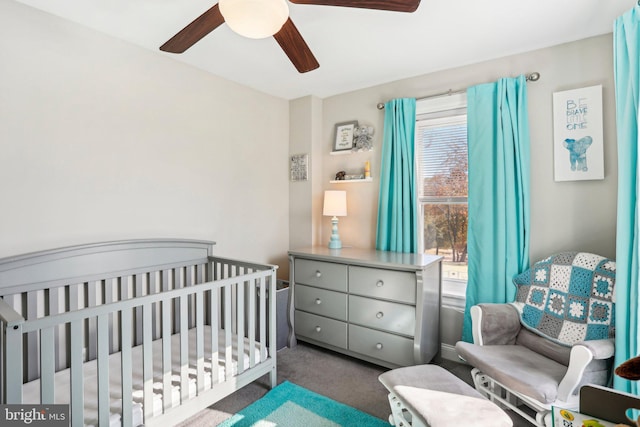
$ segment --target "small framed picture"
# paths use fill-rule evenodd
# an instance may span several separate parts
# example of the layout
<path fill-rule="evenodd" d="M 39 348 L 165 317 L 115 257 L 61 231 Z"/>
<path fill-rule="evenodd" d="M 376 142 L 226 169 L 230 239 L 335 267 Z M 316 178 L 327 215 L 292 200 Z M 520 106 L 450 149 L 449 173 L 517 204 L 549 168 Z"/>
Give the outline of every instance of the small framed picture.
<path fill-rule="evenodd" d="M 309 154 L 295 154 L 290 156 L 290 180 L 295 182 L 296 181 L 308 181 L 309 163 Z"/>
<path fill-rule="evenodd" d="M 335 139 L 333 149 L 333 151 L 338 151 L 351 150 L 353 147 L 354 130 L 358 125 L 358 121 L 351 121 L 347 122 L 339 123 L 335 125 Z"/>

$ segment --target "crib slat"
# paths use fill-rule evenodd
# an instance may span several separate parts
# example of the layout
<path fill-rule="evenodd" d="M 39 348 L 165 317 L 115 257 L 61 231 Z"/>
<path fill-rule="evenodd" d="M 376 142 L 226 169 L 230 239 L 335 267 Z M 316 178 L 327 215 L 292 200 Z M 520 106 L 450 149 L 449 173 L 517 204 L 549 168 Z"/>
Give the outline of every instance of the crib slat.
<path fill-rule="evenodd" d="M 181 384 L 180 388 L 181 402 L 183 403 L 187 401 L 189 396 L 189 371 L 188 348 L 188 315 L 187 317 L 188 309 L 188 296 L 182 296 L 179 298 L 181 318 L 180 316 L 180 383 Z"/>
<path fill-rule="evenodd" d="M 164 300 L 162 303 L 162 352 L 163 392 L 162 396 L 163 408 L 165 412 L 171 408 L 172 404 L 171 381 L 172 371 L 171 348 L 171 320 L 170 315 L 172 300 Z"/>
<path fill-rule="evenodd" d="M 95 359 L 97 351 L 97 343 L 91 337 L 95 336 L 97 327 L 95 318 L 89 318 L 86 323 L 87 345 L 86 344 L 88 360 L 91 360 Z M 99 304 L 97 288 L 98 284 L 97 282 L 89 282 L 84 285 L 85 289 L 85 307 L 94 307 Z"/>
<path fill-rule="evenodd" d="M 199 396 L 204 389 L 204 330 L 204 323 L 203 319 L 204 313 L 204 296 L 203 292 L 197 292 L 196 297 L 196 370 L 197 392 Z"/>
<path fill-rule="evenodd" d="M 176 299 L 174 310 L 174 333 L 179 332 L 180 328 L 180 319 L 182 316 L 180 309 L 180 302 Z M 182 268 L 175 268 L 173 276 L 173 289 L 178 289 L 183 287 L 182 274 Z"/>
<path fill-rule="evenodd" d="M 153 413 L 153 354 L 152 350 L 153 341 L 152 328 L 153 324 L 152 320 L 154 312 L 152 304 L 147 304 L 143 306 L 143 335 L 142 339 L 143 343 L 143 398 L 144 420 L 146 422 L 152 417 Z"/>
<path fill-rule="evenodd" d="M 259 280 L 260 283 L 259 288 L 259 299 L 260 335 L 260 361 L 264 361 L 266 357 L 266 343 L 267 339 L 266 330 L 267 319 L 266 312 L 266 302 L 267 294 L 265 284 L 265 278 L 261 277 Z"/>
<path fill-rule="evenodd" d="M 121 354 L 122 396 L 132 396 L 132 352 L 131 348 L 132 342 L 132 310 L 126 309 L 121 312 Z M 132 402 L 130 398 L 122 398 L 122 426 L 132 426 Z"/>
<path fill-rule="evenodd" d="M 26 334 L 27 376 L 29 381 L 35 379 L 39 376 L 39 369 L 37 357 L 33 357 L 39 353 L 38 349 L 39 349 L 38 337 L 36 332 L 31 332 Z M 28 320 L 37 319 L 38 297 L 41 291 L 34 291 L 32 292 L 27 292 L 23 294 L 24 301 L 26 305 L 26 316 L 22 315 Z"/>
<path fill-rule="evenodd" d="M 195 302 L 195 295 L 188 295 L 188 313 L 189 313 L 188 317 L 189 321 L 188 322 L 188 327 L 190 328 L 194 327 L 195 323 L 195 310 L 193 309 Z M 186 276 L 185 281 L 185 287 L 192 286 L 194 283 L 194 279 L 193 268 L 194 267 L 190 266 L 185 269 Z"/>
<path fill-rule="evenodd" d="M 54 343 L 57 343 L 52 351 L 53 356 L 55 363 L 55 369 L 59 370 L 67 367 L 66 362 L 66 348 L 63 344 L 65 343 L 65 336 L 66 330 L 64 325 L 58 325 L 54 327 Z M 64 293 L 64 289 L 56 287 L 49 290 L 49 305 L 48 309 L 49 317 L 60 313 L 61 297 Z"/>
<path fill-rule="evenodd" d="M 256 322 L 256 288 L 255 281 L 252 280 L 249 284 L 249 289 L 248 302 L 249 306 L 248 321 L 249 326 L 248 330 L 249 350 L 249 368 L 253 368 L 255 365 L 255 346 L 256 334 L 255 334 L 257 325 Z"/>
<path fill-rule="evenodd" d="M 142 307 L 136 307 L 134 313 L 135 335 L 134 334 L 135 345 L 140 345 L 142 342 L 142 324 L 140 320 L 143 317 L 142 312 Z M 145 290 L 146 274 L 137 274 L 133 276 L 134 284 L 134 298 L 142 296 L 146 294 Z"/>
<path fill-rule="evenodd" d="M 4 390 L 6 398 L 6 403 L 11 404 L 15 404 L 22 403 L 23 349 L 23 343 L 22 324 L 20 323 L 12 326 L 8 323 L 5 335 L 5 342 L 6 346 L 5 351 L 6 356 L 5 361 L 7 367 L 12 367 L 4 372 L 6 378 L 6 389 Z M 0 299 L 0 306 L 4 304 L 4 300 Z"/>
<path fill-rule="evenodd" d="M 109 314 L 102 314 L 97 317 L 97 356 L 98 378 L 98 397 L 99 425 L 108 425 L 110 416 L 109 387 Z"/>
<path fill-rule="evenodd" d="M 153 304 L 152 317 L 152 334 L 154 340 L 160 338 L 160 327 L 159 323 L 160 315 L 160 304 Z M 159 275 L 159 272 L 154 272 L 150 274 L 149 281 L 149 294 L 156 294 L 160 292 L 159 287 L 159 283 L 158 279 Z"/>
<path fill-rule="evenodd" d="M 55 344 L 54 327 L 41 330 L 40 342 L 41 378 L 41 388 L 40 392 L 41 396 L 41 404 L 54 404 L 54 385 L 55 363 L 55 357 L 51 357 L 55 354 Z"/>
<path fill-rule="evenodd" d="M 159 283 L 158 284 L 158 292 L 163 293 L 170 290 L 170 274 L 169 270 L 164 270 L 159 271 L 158 276 Z M 164 314 L 163 308 L 164 302 L 158 304 L 158 330 L 156 339 L 160 339 L 164 336 L 163 327 L 164 318 Z"/>
<path fill-rule="evenodd" d="M 233 358 L 232 349 L 232 314 L 230 309 L 232 298 L 232 285 L 228 285 L 224 287 L 224 340 L 225 362 L 225 379 L 230 379 L 232 376 L 232 356 Z"/>
<path fill-rule="evenodd" d="M 109 319 L 109 346 L 110 352 L 114 352 L 118 351 L 118 338 L 119 336 L 118 331 L 117 316 L 111 316 Z M 114 282 L 118 279 L 108 279 L 103 282 L 104 290 L 104 300 L 105 304 L 109 304 L 117 300 L 114 297 L 114 290 L 117 289 L 117 283 L 114 288 Z"/>
<path fill-rule="evenodd" d="M 83 325 L 84 321 L 71 321 L 70 328 L 70 361 L 71 359 L 70 373 L 71 415 L 72 427 L 83 426 L 84 422 L 84 408 L 83 369 L 82 347 L 84 340 Z"/>
<path fill-rule="evenodd" d="M 245 371 L 244 348 L 245 317 L 244 313 L 245 301 L 244 293 L 245 286 L 243 282 L 237 284 L 237 358 L 237 373 L 239 374 Z"/>
<path fill-rule="evenodd" d="M 218 317 L 220 312 L 219 307 L 219 289 L 212 289 L 210 292 L 210 309 L 211 343 L 211 357 L 212 369 L 211 373 L 212 379 L 212 385 L 219 381 L 219 345 L 218 341 L 219 323 Z"/>

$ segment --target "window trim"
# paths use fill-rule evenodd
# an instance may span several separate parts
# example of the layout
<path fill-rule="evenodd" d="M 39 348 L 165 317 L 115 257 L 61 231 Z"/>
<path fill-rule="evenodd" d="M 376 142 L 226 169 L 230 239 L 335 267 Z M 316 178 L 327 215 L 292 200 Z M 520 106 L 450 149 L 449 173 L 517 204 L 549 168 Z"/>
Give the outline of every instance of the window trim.
<path fill-rule="evenodd" d="M 416 101 L 416 118 L 423 114 L 434 113 L 458 109 L 464 109 L 466 115 L 467 101 L 466 91 L 461 93 L 449 94 L 440 96 L 420 99 Z"/>
<path fill-rule="evenodd" d="M 467 101 L 466 92 L 421 99 L 416 101 L 416 122 L 423 120 L 436 120 L 442 117 L 448 119 L 453 116 L 462 115 L 467 116 Z M 428 197 L 420 197 L 419 185 L 416 185 L 416 204 L 418 224 L 420 231 L 418 238 L 418 246 L 424 254 L 424 216 L 423 205 L 426 203 L 441 203 L 457 205 L 463 204 L 468 205 L 468 197 L 436 197 L 432 196 Z M 442 289 L 443 303 L 453 308 L 464 309 L 464 303 L 465 297 L 463 289 L 466 289 L 467 280 L 457 279 L 448 279 L 442 278 Z M 419 156 L 415 155 L 416 171 L 421 172 L 419 161 Z M 421 174 L 416 173 L 417 180 L 422 179 Z M 415 140 L 417 154 L 417 137 Z"/>

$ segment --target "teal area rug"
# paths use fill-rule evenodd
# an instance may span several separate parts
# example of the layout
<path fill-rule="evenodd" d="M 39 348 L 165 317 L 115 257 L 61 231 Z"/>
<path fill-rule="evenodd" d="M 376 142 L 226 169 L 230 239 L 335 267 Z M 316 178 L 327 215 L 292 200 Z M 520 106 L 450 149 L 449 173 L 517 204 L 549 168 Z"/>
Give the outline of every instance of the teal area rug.
<path fill-rule="evenodd" d="M 245 408 L 218 426 L 221 427 L 342 427 L 390 427 L 389 423 L 366 413 L 313 392 L 289 382 L 284 382 L 267 393 L 264 397 Z"/>

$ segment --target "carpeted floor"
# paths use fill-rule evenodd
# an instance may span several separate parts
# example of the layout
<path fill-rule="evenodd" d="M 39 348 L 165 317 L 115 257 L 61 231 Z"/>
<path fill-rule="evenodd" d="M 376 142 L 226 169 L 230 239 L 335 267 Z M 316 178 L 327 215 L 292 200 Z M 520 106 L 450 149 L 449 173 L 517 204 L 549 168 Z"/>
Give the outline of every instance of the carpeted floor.
<path fill-rule="evenodd" d="M 378 381 L 378 376 L 388 369 L 303 343 L 292 349 L 286 348 L 278 352 L 278 382 L 288 381 L 308 389 L 387 421 L 390 412 L 386 390 Z M 265 376 L 183 422 L 179 427 L 212 427 L 217 425 L 251 403 L 262 397 L 268 390 L 268 377 Z M 465 381 L 471 384 L 470 367 L 443 359 L 440 364 Z M 530 424 L 517 415 L 510 412 L 515 427 L 529 427 Z"/>
<path fill-rule="evenodd" d="M 222 423 L 219 427 L 251 427 L 256 425 L 267 426 L 288 426 L 295 427 L 328 426 L 359 427 L 389 427 L 388 421 L 373 416 L 350 406 L 326 397 L 290 382 L 285 381 L 268 392 L 260 399 L 246 407 Z"/>

